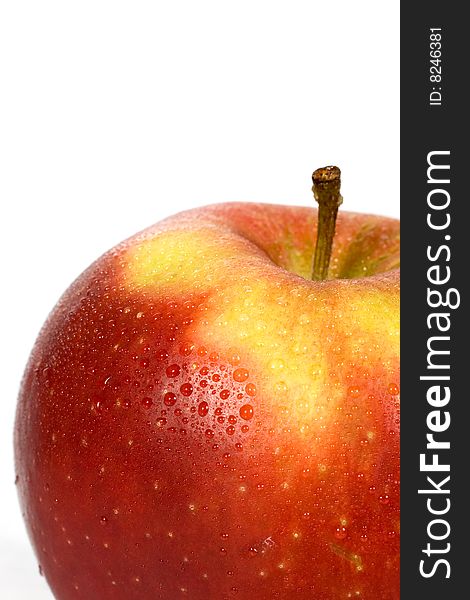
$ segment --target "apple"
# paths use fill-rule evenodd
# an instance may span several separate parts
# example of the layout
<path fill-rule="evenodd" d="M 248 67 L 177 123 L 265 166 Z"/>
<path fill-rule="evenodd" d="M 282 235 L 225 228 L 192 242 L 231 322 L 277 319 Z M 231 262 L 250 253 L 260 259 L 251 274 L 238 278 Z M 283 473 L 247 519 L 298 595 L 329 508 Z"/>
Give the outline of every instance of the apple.
<path fill-rule="evenodd" d="M 399 222 L 389 218 L 340 212 L 330 261 L 327 238 L 317 234 L 317 210 L 311 208 L 230 202 L 180 213 L 134 236 L 96 260 L 63 295 L 40 333 L 27 366 L 20 393 L 15 432 L 17 483 L 23 514 L 41 569 L 58 600 L 273 600 L 399 600 Z M 319 248 L 326 248 L 328 278 L 311 275 L 315 237 Z M 325 195 L 340 203 L 339 189 Z M 317 182 L 316 197 L 321 199 L 323 182 Z"/>

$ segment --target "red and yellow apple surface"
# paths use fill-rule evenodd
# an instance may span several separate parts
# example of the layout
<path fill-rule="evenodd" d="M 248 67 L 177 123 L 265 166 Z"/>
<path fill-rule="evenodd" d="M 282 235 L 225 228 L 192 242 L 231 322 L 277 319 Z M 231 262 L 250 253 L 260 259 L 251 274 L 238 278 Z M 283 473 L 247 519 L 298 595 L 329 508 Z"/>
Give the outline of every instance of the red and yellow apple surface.
<path fill-rule="evenodd" d="M 328 281 L 310 280 L 316 221 L 315 209 L 257 204 L 230 203 L 205 207 L 174 216 L 127 240 L 99 259 L 66 292 L 43 327 L 26 369 L 19 400 L 15 437 L 17 481 L 24 518 L 42 570 L 57 600 L 273 600 L 399 600 L 399 223 L 392 219 L 343 212 L 339 215 Z"/>

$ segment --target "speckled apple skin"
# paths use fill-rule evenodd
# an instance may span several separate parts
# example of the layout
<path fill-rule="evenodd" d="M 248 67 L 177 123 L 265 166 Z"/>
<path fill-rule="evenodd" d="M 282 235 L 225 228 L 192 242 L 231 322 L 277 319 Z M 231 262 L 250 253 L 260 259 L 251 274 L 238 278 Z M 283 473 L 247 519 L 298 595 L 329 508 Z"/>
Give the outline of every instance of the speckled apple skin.
<path fill-rule="evenodd" d="M 19 398 L 15 436 L 17 482 L 23 515 L 42 570 L 57 600 L 292 600 L 399 600 L 399 224 L 396 220 L 344 212 L 339 215 L 329 281 L 310 282 L 316 214 L 313 209 L 237 203 L 205 207 L 177 215 L 127 240 L 94 263 L 65 293 L 42 329 L 27 366 Z"/>

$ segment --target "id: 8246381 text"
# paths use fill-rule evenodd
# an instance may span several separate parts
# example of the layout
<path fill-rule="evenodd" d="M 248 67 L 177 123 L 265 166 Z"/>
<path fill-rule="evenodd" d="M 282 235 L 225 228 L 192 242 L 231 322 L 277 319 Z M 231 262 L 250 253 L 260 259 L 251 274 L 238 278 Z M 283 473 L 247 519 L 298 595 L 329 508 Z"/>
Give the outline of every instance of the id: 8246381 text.
<path fill-rule="evenodd" d="M 431 90 L 429 96 L 429 106 L 441 106 L 442 104 L 442 54 L 442 37 L 441 28 L 429 28 L 429 81 L 431 86 Z"/>

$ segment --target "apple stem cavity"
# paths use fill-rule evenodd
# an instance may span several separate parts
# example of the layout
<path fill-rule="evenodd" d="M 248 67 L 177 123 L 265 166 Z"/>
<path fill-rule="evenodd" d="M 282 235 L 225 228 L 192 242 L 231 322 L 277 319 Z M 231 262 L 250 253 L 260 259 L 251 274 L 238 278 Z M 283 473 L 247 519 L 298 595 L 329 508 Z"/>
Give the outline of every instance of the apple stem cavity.
<path fill-rule="evenodd" d="M 341 172 L 339 168 L 335 166 L 328 166 L 315 170 L 312 176 L 313 184 L 312 190 L 315 198 L 319 206 L 318 212 L 317 236 L 313 262 L 312 279 L 319 281 L 327 279 L 328 272 L 331 255 L 337 215 L 339 206 L 342 204 L 343 199 L 340 193 L 341 179 Z"/>

